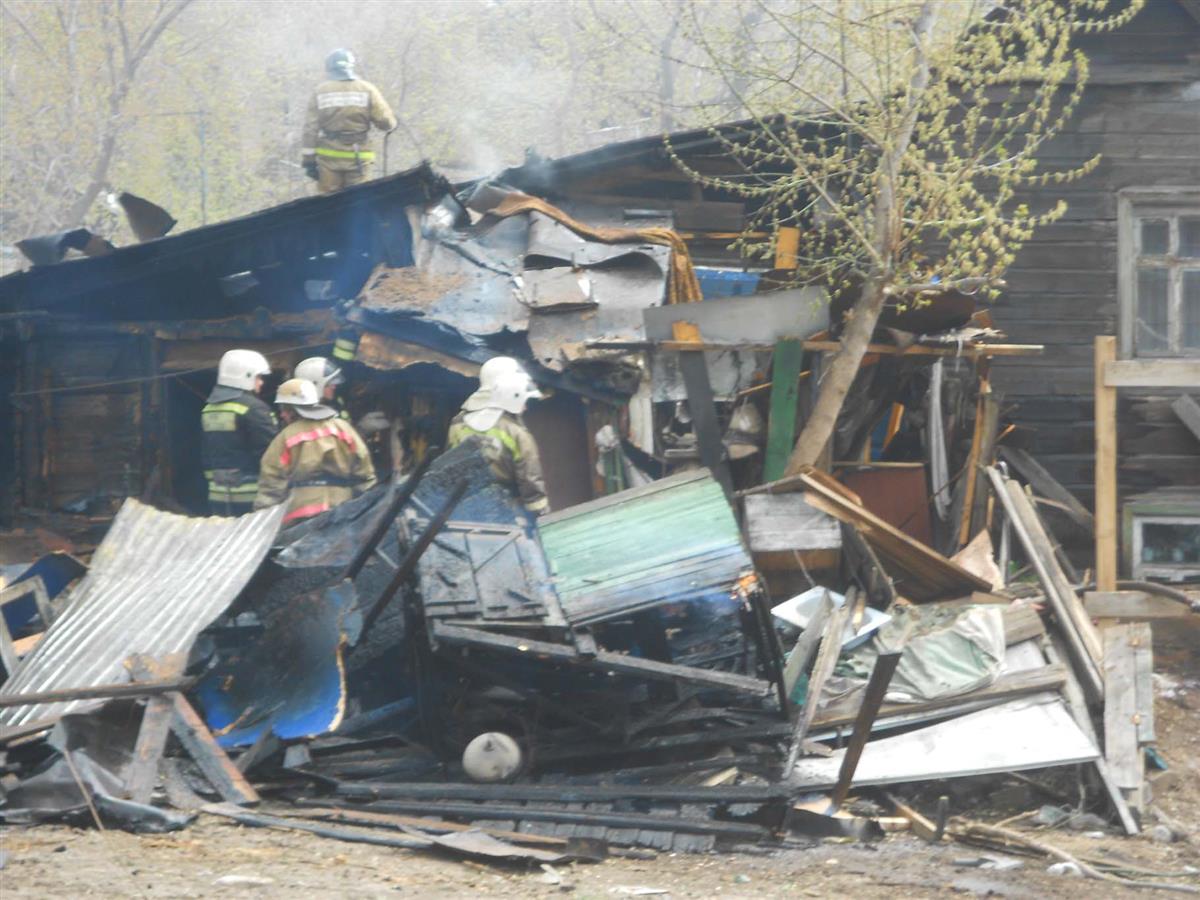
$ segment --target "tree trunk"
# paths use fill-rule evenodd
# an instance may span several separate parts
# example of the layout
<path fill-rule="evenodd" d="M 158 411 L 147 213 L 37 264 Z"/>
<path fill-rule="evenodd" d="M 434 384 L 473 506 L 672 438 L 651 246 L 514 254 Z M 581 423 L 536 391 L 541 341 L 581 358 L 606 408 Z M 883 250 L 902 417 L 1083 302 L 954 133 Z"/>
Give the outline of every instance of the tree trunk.
<path fill-rule="evenodd" d="M 841 341 L 841 347 L 835 355 L 821 383 L 816 404 L 789 458 L 785 471 L 785 477 L 797 474 L 803 467 L 815 464 L 826 445 L 832 438 L 836 423 L 848 392 L 857 374 L 884 305 L 884 278 L 880 276 L 869 279 L 855 303 Z"/>

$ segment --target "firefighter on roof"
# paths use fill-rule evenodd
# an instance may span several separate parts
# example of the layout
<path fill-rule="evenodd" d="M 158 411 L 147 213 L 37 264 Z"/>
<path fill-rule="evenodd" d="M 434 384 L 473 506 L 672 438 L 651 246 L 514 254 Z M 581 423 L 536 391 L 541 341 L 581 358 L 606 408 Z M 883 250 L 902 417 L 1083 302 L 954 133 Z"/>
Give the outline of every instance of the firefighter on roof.
<path fill-rule="evenodd" d="M 269 407 L 258 395 L 270 370 L 267 360 L 257 351 L 235 349 L 225 353 L 219 362 L 217 382 L 201 412 L 202 439 L 201 450 L 208 490 L 210 513 L 220 515 L 240 515 L 250 510 L 258 489 L 257 477 L 260 457 L 277 432 L 277 422 Z"/>
<path fill-rule="evenodd" d="M 354 73 L 355 58 L 349 50 L 339 49 L 330 54 L 326 61 L 327 80 L 318 85 L 309 103 L 305 124 L 302 154 L 304 168 L 309 177 L 317 179 L 319 193 L 331 193 L 365 180 L 375 155 L 368 145 L 371 126 L 388 133 L 398 125 L 395 116 L 377 88 L 369 82 L 357 78 Z"/>
<path fill-rule="evenodd" d="M 310 381 L 294 378 L 280 385 L 275 401 L 286 426 L 263 452 L 254 509 L 287 501 L 288 505 L 283 522 L 287 524 L 317 515 L 361 494 L 376 483 L 375 471 L 363 439 L 350 423 L 338 418 L 334 409 L 321 403 L 316 389 Z"/>
<path fill-rule="evenodd" d="M 465 401 L 461 411 L 450 423 L 447 446 L 454 447 L 470 440 L 477 442 L 497 481 L 509 486 L 519 497 L 525 508 L 534 516 L 545 514 L 549 508 L 537 444 L 521 417 L 529 400 L 543 398 L 532 380 L 514 359 L 498 356 L 485 363 L 480 372 L 480 388 Z"/>

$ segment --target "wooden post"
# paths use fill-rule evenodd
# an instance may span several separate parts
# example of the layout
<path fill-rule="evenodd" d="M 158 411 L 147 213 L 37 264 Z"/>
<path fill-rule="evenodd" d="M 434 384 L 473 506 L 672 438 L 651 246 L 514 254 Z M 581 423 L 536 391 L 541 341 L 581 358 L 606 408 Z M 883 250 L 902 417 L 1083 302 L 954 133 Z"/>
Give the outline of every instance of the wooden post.
<path fill-rule="evenodd" d="M 1095 338 L 1094 355 L 1095 489 L 1095 562 L 1097 591 L 1106 592 L 1116 591 L 1117 573 L 1117 542 L 1118 524 L 1117 501 L 1117 429 L 1116 388 L 1105 385 L 1105 371 L 1107 366 L 1116 359 L 1116 337 L 1100 335 Z"/>
<path fill-rule="evenodd" d="M 799 228 L 791 227 L 782 227 L 777 230 L 776 242 L 775 269 L 793 270 L 797 268 L 800 234 Z"/>
<path fill-rule="evenodd" d="M 769 416 L 763 481 L 769 482 L 782 478 L 795 440 L 795 433 L 800 371 L 804 354 L 799 340 L 781 340 L 776 345 L 773 358 Z"/>

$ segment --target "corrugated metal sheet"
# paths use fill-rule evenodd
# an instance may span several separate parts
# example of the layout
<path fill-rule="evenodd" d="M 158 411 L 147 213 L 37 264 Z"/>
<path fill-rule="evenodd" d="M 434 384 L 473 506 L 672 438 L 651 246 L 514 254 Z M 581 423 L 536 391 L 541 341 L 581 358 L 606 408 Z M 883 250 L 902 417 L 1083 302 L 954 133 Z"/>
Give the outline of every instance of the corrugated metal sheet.
<path fill-rule="evenodd" d="M 130 498 L 124 503 L 96 552 L 88 574 L 71 593 L 65 611 L 11 679 L 0 688 L 0 696 L 130 681 L 125 662 L 133 653 L 160 657 L 189 650 L 197 634 L 230 605 L 261 564 L 281 524 L 282 505 L 237 518 L 191 518 L 161 511 Z M 17 725 L 56 715 L 79 712 L 98 705 L 100 701 L 77 701 L 0 709 L 0 724 Z"/>
<path fill-rule="evenodd" d="M 668 602 L 678 602 L 729 590 L 753 565 L 722 489 L 706 469 L 681 474 L 552 514 L 539 521 L 539 532 L 556 584 L 561 605 L 570 623 L 577 625 Z"/>

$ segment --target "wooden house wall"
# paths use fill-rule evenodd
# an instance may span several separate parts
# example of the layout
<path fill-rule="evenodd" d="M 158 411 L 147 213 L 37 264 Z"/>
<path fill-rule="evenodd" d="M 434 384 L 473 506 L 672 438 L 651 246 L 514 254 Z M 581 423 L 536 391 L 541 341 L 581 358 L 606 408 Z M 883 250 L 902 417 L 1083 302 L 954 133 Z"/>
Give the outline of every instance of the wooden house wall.
<path fill-rule="evenodd" d="M 1017 257 L 1008 274 L 1005 295 L 992 311 L 996 322 L 1014 342 L 1044 343 L 1045 355 L 1029 359 L 997 359 L 992 380 L 1013 407 L 1011 417 L 1028 432 L 1030 449 L 1050 472 L 1090 504 L 1094 478 L 1093 431 L 1093 338 L 1118 332 L 1117 194 L 1122 188 L 1200 184 L 1200 24 L 1173 0 L 1153 0 L 1119 33 L 1089 38 L 1083 47 L 1092 62 L 1092 78 L 1080 106 L 1061 134 L 1047 144 L 1039 157 L 1045 165 L 1064 169 L 1101 154 L 1099 165 L 1088 176 L 1068 185 L 1051 185 L 1021 197 L 1035 209 L 1047 208 L 1061 196 L 1069 205 L 1063 219 L 1038 231 Z M 1179 391 L 1120 391 L 1119 396 L 1119 486 L 1123 496 L 1164 485 L 1200 485 L 1200 445 L 1171 412 L 1168 404 Z"/>

